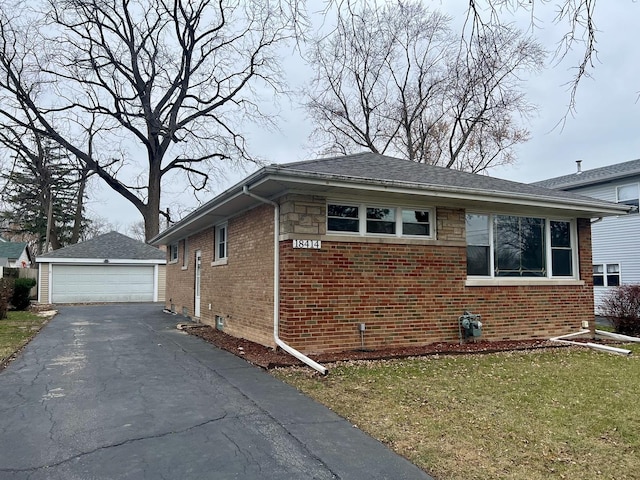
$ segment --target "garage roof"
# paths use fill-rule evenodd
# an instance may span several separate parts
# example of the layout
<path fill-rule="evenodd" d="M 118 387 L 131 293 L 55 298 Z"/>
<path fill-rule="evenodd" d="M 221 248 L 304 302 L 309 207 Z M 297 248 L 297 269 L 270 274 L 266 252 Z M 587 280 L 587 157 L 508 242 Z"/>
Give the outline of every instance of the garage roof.
<path fill-rule="evenodd" d="M 159 249 L 115 231 L 112 231 L 87 241 L 72 245 L 47 253 L 42 256 L 37 258 L 36 262 L 59 262 L 74 259 L 108 260 L 110 259 L 131 260 L 156 263 L 166 263 L 166 253 Z"/>

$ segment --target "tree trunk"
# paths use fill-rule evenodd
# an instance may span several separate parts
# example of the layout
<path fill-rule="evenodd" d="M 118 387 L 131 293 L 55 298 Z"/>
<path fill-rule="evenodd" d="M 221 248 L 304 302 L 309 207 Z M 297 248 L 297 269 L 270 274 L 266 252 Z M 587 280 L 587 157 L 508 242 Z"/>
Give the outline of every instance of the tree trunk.
<path fill-rule="evenodd" d="M 76 244 L 79 240 L 82 227 L 83 217 L 84 195 L 89 171 L 87 166 L 83 164 L 80 175 L 81 176 L 78 188 L 77 197 L 72 234 L 70 240 L 70 244 Z"/>
<path fill-rule="evenodd" d="M 161 184 L 161 175 L 159 161 L 157 165 L 155 161 L 151 160 L 150 165 L 147 202 L 140 211 L 143 215 L 145 227 L 145 241 L 148 241 L 159 233 L 159 218 L 160 206 Z"/>

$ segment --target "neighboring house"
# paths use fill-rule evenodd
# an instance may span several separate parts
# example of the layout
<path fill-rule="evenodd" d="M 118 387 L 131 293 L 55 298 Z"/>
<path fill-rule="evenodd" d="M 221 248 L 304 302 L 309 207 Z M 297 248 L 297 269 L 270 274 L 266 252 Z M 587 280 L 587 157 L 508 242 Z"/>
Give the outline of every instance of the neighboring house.
<path fill-rule="evenodd" d="M 264 167 L 204 205 L 151 240 L 153 245 L 168 245 L 166 307 L 237 336 L 274 347 L 274 332 L 286 344 L 305 353 L 347 350 L 364 347 L 376 349 L 441 342 L 456 342 L 459 338 L 458 318 L 467 310 L 482 315 L 484 340 L 545 338 L 578 330 L 582 321 L 594 318 L 591 257 L 591 218 L 626 213 L 627 206 L 528 185 L 426 165 L 370 153 Z"/>
<path fill-rule="evenodd" d="M 26 242 L 10 242 L 3 239 L 0 242 L 0 267 L 27 268 L 31 267 L 33 260 L 30 250 Z"/>
<path fill-rule="evenodd" d="M 44 254 L 36 259 L 39 266 L 38 301 L 44 303 L 144 302 L 164 301 L 165 283 L 165 253 L 156 248 L 114 231 L 84 242 L 72 245 Z"/>
<path fill-rule="evenodd" d="M 602 218 L 596 217 L 592 222 L 593 276 L 596 314 L 605 295 L 614 287 L 623 284 L 640 284 L 640 251 L 637 246 L 640 233 L 640 215 L 637 214 L 640 194 L 640 159 L 628 162 L 582 171 L 580 161 L 575 173 L 537 182 L 534 185 L 561 190 L 634 207 L 632 214 Z"/>

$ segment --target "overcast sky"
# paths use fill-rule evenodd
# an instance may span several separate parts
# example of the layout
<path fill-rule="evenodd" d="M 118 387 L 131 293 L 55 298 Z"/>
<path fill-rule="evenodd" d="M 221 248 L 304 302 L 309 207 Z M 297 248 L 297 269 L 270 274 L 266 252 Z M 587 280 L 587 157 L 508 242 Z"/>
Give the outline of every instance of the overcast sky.
<path fill-rule="evenodd" d="M 529 80 L 525 86 L 530 101 L 538 106 L 538 113 L 530 119 L 528 127 L 531 133 L 531 140 L 517 149 L 518 159 L 515 165 L 491 170 L 489 175 L 526 183 L 571 173 L 576 169 L 575 160 L 582 160 L 583 171 L 590 169 L 640 158 L 640 60 L 637 49 L 640 44 L 640 2 L 629 0 L 598 2 L 596 14 L 598 60 L 590 78 L 583 79 L 578 91 L 576 113 L 567 118 L 563 128 L 559 125 L 566 113 L 570 98 L 567 84 L 573 76 L 572 67 L 576 66 L 582 53 L 579 48 L 559 65 L 550 66 L 541 74 Z M 254 152 L 258 152 L 269 163 L 284 163 L 314 158 L 307 141 L 313 127 L 303 111 L 297 104 L 280 103 L 280 132 L 251 131 L 248 136 Z M 89 213 L 106 219 L 124 232 L 128 224 L 141 220 L 140 215 L 130 204 L 103 185 L 95 187 Z M 552 12 L 550 6 L 540 24 L 544 28 L 534 31 L 540 42 L 550 51 L 555 50 L 556 42 L 566 30 L 566 25 L 554 26 L 550 21 Z M 309 75 L 308 69 L 292 53 L 283 62 L 291 86 L 302 87 Z M 162 202 L 163 208 L 177 201 L 188 207 L 194 208 L 198 202 L 180 186 L 166 186 Z M 253 170 L 249 168 L 247 172 L 230 174 L 220 182 L 216 191 L 220 192 L 233 185 Z M 526 15 L 521 15 L 519 21 L 526 27 Z M 208 201 L 213 195 L 203 196 L 199 201 Z M 465 0 L 459 0 L 462 6 L 469 3 Z M 436 5 L 441 4 L 437 0 L 429 3 Z"/>

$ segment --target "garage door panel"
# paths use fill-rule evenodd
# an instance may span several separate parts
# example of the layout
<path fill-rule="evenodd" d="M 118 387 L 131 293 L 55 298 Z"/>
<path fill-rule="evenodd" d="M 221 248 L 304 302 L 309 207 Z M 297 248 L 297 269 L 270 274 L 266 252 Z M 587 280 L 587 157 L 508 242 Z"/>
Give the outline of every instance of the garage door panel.
<path fill-rule="evenodd" d="M 154 266 L 94 265 L 52 265 L 52 302 L 57 303 L 124 302 L 142 302 L 153 301 L 154 295 Z"/>

